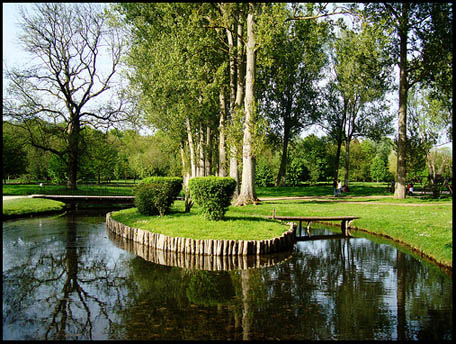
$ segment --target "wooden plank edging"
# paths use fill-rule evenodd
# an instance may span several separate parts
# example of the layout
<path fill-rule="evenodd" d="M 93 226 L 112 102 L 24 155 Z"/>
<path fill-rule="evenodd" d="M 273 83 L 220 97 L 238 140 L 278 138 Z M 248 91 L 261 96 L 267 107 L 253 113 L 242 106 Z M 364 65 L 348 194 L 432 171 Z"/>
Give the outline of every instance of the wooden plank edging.
<path fill-rule="evenodd" d="M 289 222 L 290 228 L 279 237 L 263 240 L 221 240 L 213 239 L 197 240 L 189 238 L 176 237 L 172 237 L 161 234 L 127 226 L 113 219 L 110 212 L 106 214 L 106 226 L 109 231 L 140 244 L 165 251 L 188 254 L 224 256 L 233 256 L 260 255 L 285 251 L 290 249 L 294 245 L 296 237 L 295 235 L 296 225 Z"/>

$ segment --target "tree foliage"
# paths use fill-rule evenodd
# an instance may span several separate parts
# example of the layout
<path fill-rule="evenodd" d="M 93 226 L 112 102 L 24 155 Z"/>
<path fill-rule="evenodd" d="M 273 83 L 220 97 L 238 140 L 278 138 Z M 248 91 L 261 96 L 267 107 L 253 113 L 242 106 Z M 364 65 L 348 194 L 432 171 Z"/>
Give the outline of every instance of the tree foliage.
<path fill-rule="evenodd" d="M 268 131 L 282 143 L 282 158 L 275 185 L 283 185 L 285 181 L 288 143 L 306 127 L 316 122 L 318 113 L 316 109 L 318 92 L 317 83 L 322 77 L 322 68 L 326 61 L 326 57 L 323 48 L 327 41 L 329 31 L 327 23 L 308 20 L 300 21 L 285 21 L 293 14 L 292 9 L 285 4 L 275 4 L 271 6 L 271 15 L 261 17 L 259 34 L 262 41 L 262 45 L 259 51 L 257 92 L 261 110 L 269 123 Z M 313 5 L 309 5 L 305 10 L 299 11 L 299 13 L 311 14 Z"/>
<path fill-rule="evenodd" d="M 118 68 L 122 51 L 122 43 L 114 30 L 108 28 L 101 9 L 98 5 L 88 4 L 36 3 L 33 14 L 22 11 L 20 42 L 30 57 L 21 69 L 9 69 L 6 73 L 9 83 L 6 96 L 3 102 L 5 117 L 14 119 L 14 123 L 27 131 L 29 143 L 38 148 L 52 152 L 67 164 L 68 188 L 76 188 L 77 173 L 81 148 L 82 130 L 87 126 L 107 126 L 124 118 L 125 98 L 114 92 L 114 77 Z M 97 102 L 103 95 L 112 95 L 106 102 Z M 57 138 L 63 144 L 58 147 L 53 145 L 53 138 Z M 107 59 L 101 60 L 102 51 L 106 48 L 108 52 Z"/>
<path fill-rule="evenodd" d="M 364 13 L 374 25 L 390 35 L 392 39 L 388 48 L 392 57 L 399 67 L 399 107 L 398 116 L 399 122 L 397 144 L 397 185 L 395 193 L 395 198 L 405 198 L 406 193 L 407 165 L 406 159 L 407 153 L 407 130 L 408 120 L 407 99 L 408 91 L 415 85 L 430 87 L 434 90 L 434 97 L 442 99 L 447 106 L 452 102 L 452 84 L 453 24 L 452 5 L 448 3 L 370 3 L 365 6 Z M 447 124 L 452 118 L 452 111 L 448 108 Z M 450 127 L 449 132 L 453 131 Z"/>

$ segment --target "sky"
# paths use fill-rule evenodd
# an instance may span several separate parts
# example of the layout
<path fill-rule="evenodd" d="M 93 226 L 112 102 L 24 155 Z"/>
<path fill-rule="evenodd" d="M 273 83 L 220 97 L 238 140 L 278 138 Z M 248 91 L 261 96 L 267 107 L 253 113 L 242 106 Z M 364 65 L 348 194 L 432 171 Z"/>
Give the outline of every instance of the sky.
<path fill-rule="evenodd" d="M 2 19 L 3 33 L 2 50 L 3 54 L 2 63 L 2 67 L 4 70 L 6 66 L 12 67 L 20 62 L 22 57 L 24 56 L 24 52 L 20 48 L 17 43 L 17 37 L 19 33 L 17 22 L 19 18 L 19 9 L 20 3 L 2 3 Z M 3 87 L 5 87 L 5 80 L 3 80 Z M 30 3 L 28 4 L 22 4 L 25 5 L 31 5 Z"/>

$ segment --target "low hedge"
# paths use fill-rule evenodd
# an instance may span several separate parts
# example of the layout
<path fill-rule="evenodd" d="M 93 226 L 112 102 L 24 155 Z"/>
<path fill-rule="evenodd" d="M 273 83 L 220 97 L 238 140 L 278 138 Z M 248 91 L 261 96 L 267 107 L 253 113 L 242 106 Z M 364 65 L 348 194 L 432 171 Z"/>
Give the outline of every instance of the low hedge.
<path fill-rule="evenodd" d="M 144 215 L 158 215 L 162 216 L 169 212 L 170 207 L 178 195 L 182 188 L 182 178 L 176 177 L 149 177 L 140 181 L 140 182 L 135 189 L 135 205 L 140 213 Z"/>
<path fill-rule="evenodd" d="M 210 220 L 223 220 L 226 209 L 231 203 L 232 196 L 237 182 L 232 177 L 223 177 L 209 176 L 207 177 L 196 177 L 189 180 L 189 187 L 191 196 L 195 203 L 197 203 L 201 210 L 203 216 Z"/>

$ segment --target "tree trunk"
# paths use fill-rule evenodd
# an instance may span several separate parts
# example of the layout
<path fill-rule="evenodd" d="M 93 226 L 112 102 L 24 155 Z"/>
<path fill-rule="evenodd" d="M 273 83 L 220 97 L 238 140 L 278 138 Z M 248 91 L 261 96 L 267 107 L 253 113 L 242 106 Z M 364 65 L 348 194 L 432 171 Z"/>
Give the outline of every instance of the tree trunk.
<path fill-rule="evenodd" d="M 230 107 L 231 116 L 233 116 L 234 111 L 242 107 L 242 103 L 244 99 L 244 80 L 243 55 L 242 53 L 243 47 L 241 39 L 237 38 L 237 56 L 236 60 L 237 68 L 237 76 L 236 89 L 232 88 L 230 91 L 230 102 L 233 97 L 233 91 L 235 95 L 235 101 Z M 236 182 L 236 186 L 235 190 L 233 194 L 233 199 L 237 199 L 239 195 L 240 189 L 240 185 L 239 170 L 237 158 L 237 149 L 235 145 L 231 145 L 230 150 L 230 175 Z M 240 21 L 237 26 L 237 32 L 239 37 L 242 37 L 243 27 L 242 23 Z M 230 85 L 234 87 L 234 82 L 231 81 L 235 79 L 233 74 L 230 79 Z"/>
<path fill-rule="evenodd" d="M 249 6 L 249 12 L 247 16 L 247 46 L 245 94 L 244 104 L 245 112 L 243 146 L 243 163 L 241 187 L 240 193 L 234 205 L 244 205 L 258 202 L 255 190 L 255 158 L 253 154 L 252 141 L 252 131 L 254 124 L 255 101 L 254 96 L 255 70 L 255 46 L 256 42 L 255 31 L 255 25 L 253 11 L 255 5 L 250 3 Z"/>
<path fill-rule="evenodd" d="M 211 175 L 212 171 L 212 153 L 211 134 L 211 129 L 209 123 L 207 123 L 206 132 L 206 142 L 205 149 L 206 152 L 205 157 L 205 175 L 207 176 Z"/>
<path fill-rule="evenodd" d="M 234 111 L 235 104 L 236 98 L 236 58 L 234 55 L 234 46 L 233 39 L 231 31 L 227 30 L 226 29 L 229 49 L 229 62 L 230 84 L 230 100 L 229 98 L 230 113 L 231 115 Z"/>
<path fill-rule="evenodd" d="M 346 185 L 348 188 L 349 176 L 349 168 L 350 150 L 350 142 L 351 138 L 349 136 L 346 141 L 346 145 L 345 160 L 345 168 L 344 185 Z"/>
<path fill-rule="evenodd" d="M 181 143 L 180 148 L 181 157 L 182 163 L 183 187 L 184 191 L 185 213 L 189 212 L 193 204 L 193 203 L 190 199 L 190 194 L 188 185 L 190 178 L 190 174 L 188 169 L 186 165 L 184 147 L 183 143 Z"/>
<path fill-rule="evenodd" d="M 198 150 L 199 154 L 198 165 L 198 170 L 197 175 L 200 176 L 204 176 L 205 174 L 205 168 L 204 149 L 204 134 L 202 122 L 200 122 L 199 131 L 199 139 Z"/>
<path fill-rule="evenodd" d="M 225 93 L 223 87 L 221 87 L 219 96 L 220 108 L 219 134 L 219 163 L 218 174 L 221 178 L 226 176 L 226 162 L 225 139 L 225 126 L 226 110 Z"/>
<path fill-rule="evenodd" d="M 289 140 L 289 130 L 288 126 L 284 123 L 284 132 L 282 150 L 282 154 L 281 161 L 277 177 L 275 182 L 275 186 L 284 186 L 285 184 L 286 167 L 287 163 L 287 151 Z"/>
<path fill-rule="evenodd" d="M 79 117 L 73 115 L 73 119 L 70 123 L 68 129 L 69 156 L 67 170 L 67 184 L 66 188 L 70 190 L 77 190 L 77 175 L 79 152 L 79 140 L 80 126 Z"/>
<path fill-rule="evenodd" d="M 191 170 L 190 168 L 191 173 L 190 178 L 195 177 L 197 172 L 196 168 L 195 159 L 195 155 L 193 137 L 191 130 L 190 122 L 188 116 L 186 119 L 186 123 L 187 137 L 189 148 Z"/>
<path fill-rule="evenodd" d="M 334 179 L 337 180 L 338 178 L 338 173 L 340 161 L 341 148 L 342 142 L 342 138 L 340 134 L 339 137 L 337 139 L 337 147 L 335 159 L 334 172 Z"/>
<path fill-rule="evenodd" d="M 408 17 L 408 4 L 404 2 L 402 9 L 402 21 L 400 25 L 399 35 L 400 37 L 400 63 L 399 104 L 398 142 L 397 146 L 398 148 L 397 155 L 397 179 L 394 197 L 396 199 L 406 199 L 406 145 L 407 141 L 406 132 L 407 100 L 408 85 L 407 80 L 407 39 L 408 31 L 407 33 Z"/>

